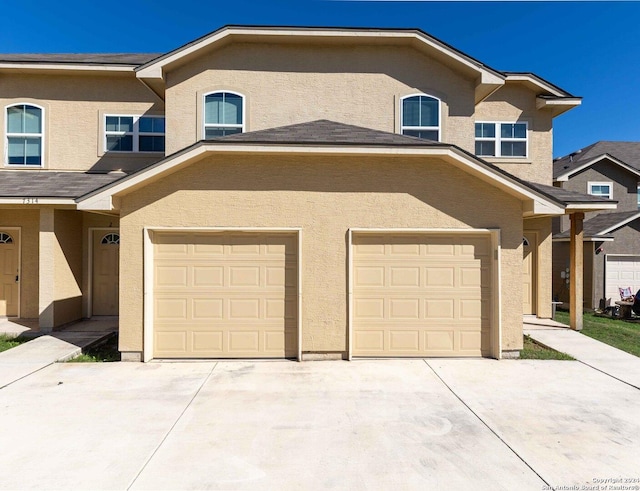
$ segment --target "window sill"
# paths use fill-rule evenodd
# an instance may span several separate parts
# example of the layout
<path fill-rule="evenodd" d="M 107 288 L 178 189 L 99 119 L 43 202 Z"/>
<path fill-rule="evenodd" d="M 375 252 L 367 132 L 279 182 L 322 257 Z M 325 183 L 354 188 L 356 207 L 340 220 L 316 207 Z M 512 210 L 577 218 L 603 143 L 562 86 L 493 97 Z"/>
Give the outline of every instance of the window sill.
<path fill-rule="evenodd" d="M 165 152 L 127 152 L 109 151 L 98 155 L 100 158 L 105 157 L 109 158 L 110 157 L 114 158 L 131 157 L 156 157 L 165 158 Z"/>
<path fill-rule="evenodd" d="M 532 160 L 526 157 L 483 157 L 477 156 L 480 158 L 488 162 L 492 163 L 507 164 L 505 163 L 522 164 L 533 164 Z"/>
<path fill-rule="evenodd" d="M 44 169 L 46 168 L 42 165 L 30 165 L 10 164 L 4 164 L 4 168 L 6 169 L 17 170 L 25 169 L 26 170 L 37 170 Z"/>

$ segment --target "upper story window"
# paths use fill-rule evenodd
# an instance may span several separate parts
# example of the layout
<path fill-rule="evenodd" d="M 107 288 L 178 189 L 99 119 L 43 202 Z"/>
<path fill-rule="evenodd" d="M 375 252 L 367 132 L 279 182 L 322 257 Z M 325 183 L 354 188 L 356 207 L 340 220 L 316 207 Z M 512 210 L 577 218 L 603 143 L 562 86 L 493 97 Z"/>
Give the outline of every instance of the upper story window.
<path fill-rule="evenodd" d="M 239 94 L 231 92 L 216 92 L 205 95 L 204 100 L 204 138 L 206 139 L 244 132 L 244 97 Z"/>
<path fill-rule="evenodd" d="M 527 134 L 528 126 L 526 122 L 475 122 L 475 155 L 485 157 L 527 157 Z"/>
<path fill-rule="evenodd" d="M 440 141 L 440 100 L 434 97 L 422 94 L 407 96 L 402 99 L 401 130 L 402 134 L 436 141 Z"/>
<path fill-rule="evenodd" d="M 43 109 L 37 106 L 28 104 L 18 104 L 6 107 L 6 157 L 5 162 L 9 165 L 34 166 L 42 166 L 43 160 L 43 129 L 44 125 L 43 114 Z"/>
<path fill-rule="evenodd" d="M 106 152 L 165 152 L 165 118 L 161 116 L 108 115 L 105 115 L 105 134 L 104 147 Z"/>
<path fill-rule="evenodd" d="M 588 182 L 587 189 L 588 194 L 599 197 L 607 199 L 612 199 L 612 182 Z"/>

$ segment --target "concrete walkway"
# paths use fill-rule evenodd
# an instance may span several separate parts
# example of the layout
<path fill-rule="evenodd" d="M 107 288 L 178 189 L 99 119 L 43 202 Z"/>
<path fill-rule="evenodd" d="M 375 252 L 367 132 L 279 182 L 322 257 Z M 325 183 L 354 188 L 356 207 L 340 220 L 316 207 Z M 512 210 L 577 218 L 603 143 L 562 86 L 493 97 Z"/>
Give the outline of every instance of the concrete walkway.
<path fill-rule="evenodd" d="M 523 328 L 525 333 L 538 342 L 555 350 L 569 354 L 581 362 L 614 378 L 624 382 L 640 390 L 640 358 L 613 347 L 570 329 L 566 325 L 550 320 L 530 318 L 525 315 Z"/>
<path fill-rule="evenodd" d="M 46 367 L 54 363 L 68 360 L 81 354 L 82 350 L 99 342 L 118 330 L 118 317 L 102 317 L 82 321 L 66 326 L 61 330 L 45 334 L 40 332 L 37 327 L 37 322 L 3 319 L 0 323 L 0 333 L 18 336 L 33 337 L 34 339 L 9 350 L 0 353 L 0 389 Z"/>

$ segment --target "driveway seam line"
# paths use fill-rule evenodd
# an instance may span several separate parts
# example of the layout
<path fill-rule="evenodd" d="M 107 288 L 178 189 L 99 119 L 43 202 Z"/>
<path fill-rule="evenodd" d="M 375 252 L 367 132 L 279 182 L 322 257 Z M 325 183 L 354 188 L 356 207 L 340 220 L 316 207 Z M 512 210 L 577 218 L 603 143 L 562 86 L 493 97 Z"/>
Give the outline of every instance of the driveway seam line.
<path fill-rule="evenodd" d="M 130 490 L 145 469 L 151 461 L 182 418 L 184 414 L 191 405 L 209 379 L 219 362 L 216 362 L 212 368 L 189 401 L 169 429 L 165 435 L 138 472 L 126 489 Z"/>
<path fill-rule="evenodd" d="M 59 362 L 56 361 L 48 363 L 48 364 L 30 372 L 0 387 L 0 390 L 4 389 L 9 386 L 34 374 L 45 369 L 46 368 Z"/>
<path fill-rule="evenodd" d="M 522 462 L 536 475 L 540 478 L 549 489 L 551 489 L 551 485 L 513 448 L 486 422 L 453 390 L 427 361 L 426 359 L 423 359 L 424 362 L 441 382 L 470 412 L 496 437 Z"/>
<path fill-rule="evenodd" d="M 607 372 L 588 363 L 583 361 L 576 358 L 577 361 L 597 371 L 629 386 L 635 389 L 640 390 L 640 387 L 636 386 L 631 383 L 621 379 Z M 575 355 L 570 355 L 573 356 Z"/>

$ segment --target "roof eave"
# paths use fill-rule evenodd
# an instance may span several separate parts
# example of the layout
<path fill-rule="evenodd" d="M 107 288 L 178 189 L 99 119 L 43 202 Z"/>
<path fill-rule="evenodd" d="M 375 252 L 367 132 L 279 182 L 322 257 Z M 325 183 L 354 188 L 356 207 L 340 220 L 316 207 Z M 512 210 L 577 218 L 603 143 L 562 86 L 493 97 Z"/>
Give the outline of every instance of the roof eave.
<path fill-rule="evenodd" d="M 23 71 L 27 70 L 40 71 L 62 71 L 85 72 L 99 72 L 124 73 L 133 73 L 137 65 L 101 64 L 90 64 L 42 62 L 0 62 L 0 70 L 10 70 Z"/>
<path fill-rule="evenodd" d="M 622 161 L 606 153 L 605 153 L 595 157 L 595 158 L 589 160 L 583 164 L 556 177 L 554 180 L 558 182 L 566 182 L 574 175 L 583 170 L 588 168 L 605 159 L 609 160 L 615 164 L 634 174 L 640 178 L 640 170 L 634 168 Z"/>
<path fill-rule="evenodd" d="M 551 98 L 539 96 L 536 99 L 536 105 L 537 109 L 542 110 L 542 109 L 551 111 L 552 117 L 556 117 L 572 109 L 581 105 L 582 101 L 582 97 L 561 97 Z"/>

